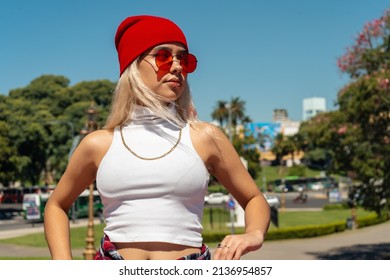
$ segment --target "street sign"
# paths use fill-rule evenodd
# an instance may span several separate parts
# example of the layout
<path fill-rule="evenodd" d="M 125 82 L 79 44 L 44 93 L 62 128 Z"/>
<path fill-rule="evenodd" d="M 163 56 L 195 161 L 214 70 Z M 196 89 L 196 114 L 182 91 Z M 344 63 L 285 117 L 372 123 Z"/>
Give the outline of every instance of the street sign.
<path fill-rule="evenodd" d="M 235 201 L 231 198 L 230 198 L 227 204 L 228 208 L 230 209 L 234 209 L 235 207 Z"/>

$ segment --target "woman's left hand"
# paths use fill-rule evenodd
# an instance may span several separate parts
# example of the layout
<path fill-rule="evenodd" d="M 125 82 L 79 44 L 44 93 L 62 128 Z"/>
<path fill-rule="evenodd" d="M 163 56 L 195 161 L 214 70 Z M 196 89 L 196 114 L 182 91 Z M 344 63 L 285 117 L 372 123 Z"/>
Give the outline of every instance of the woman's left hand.
<path fill-rule="evenodd" d="M 251 251 L 254 251 L 260 249 L 263 243 L 264 239 L 263 235 L 258 232 L 253 233 L 247 233 L 243 234 L 231 235 L 226 236 L 218 246 L 214 253 L 213 260 L 240 260 L 241 256 Z"/>

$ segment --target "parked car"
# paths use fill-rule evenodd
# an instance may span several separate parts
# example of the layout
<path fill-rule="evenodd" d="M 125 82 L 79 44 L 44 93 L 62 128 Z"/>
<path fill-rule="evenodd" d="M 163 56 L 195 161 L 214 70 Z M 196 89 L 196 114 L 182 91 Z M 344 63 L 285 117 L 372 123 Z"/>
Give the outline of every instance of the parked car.
<path fill-rule="evenodd" d="M 276 190 L 280 192 L 290 192 L 294 191 L 294 187 L 291 185 L 282 184 L 277 186 L 276 185 L 275 190 Z"/>
<path fill-rule="evenodd" d="M 215 192 L 217 193 L 212 193 L 206 196 L 205 197 L 205 203 L 208 204 L 221 204 L 226 203 L 228 202 L 230 198 L 229 196 L 219 192 Z"/>
<path fill-rule="evenodd" d="M 267 201 L 270 207 L 280 208 L 278 207 L 280 207 L 280 201 L 278 197 L 274 195 L 269 195 L 263 194 Z"/>

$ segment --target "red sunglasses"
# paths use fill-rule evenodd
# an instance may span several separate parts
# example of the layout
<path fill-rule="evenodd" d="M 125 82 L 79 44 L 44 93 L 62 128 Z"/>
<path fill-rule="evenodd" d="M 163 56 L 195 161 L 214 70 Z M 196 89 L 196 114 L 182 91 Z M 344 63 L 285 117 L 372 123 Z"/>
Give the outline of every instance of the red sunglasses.
<path fill-rule="evenodd" d="M 197 61 L 196 57 L 192 54 L 186 53 L 184 53 L 173 55 L 171 51 L 163 49 L 159 49 L 155 54 L 147 54 L 155 57 L 155 62 L 157 66 L 160 70 L 168 70 L 172 67 L 173 61 L 173 57 L 176 57 L 180 62 L 181 67 L 182 67 L 184 72 L 189 73 L 190 73 L 194 72 L 197 66 Z"/>

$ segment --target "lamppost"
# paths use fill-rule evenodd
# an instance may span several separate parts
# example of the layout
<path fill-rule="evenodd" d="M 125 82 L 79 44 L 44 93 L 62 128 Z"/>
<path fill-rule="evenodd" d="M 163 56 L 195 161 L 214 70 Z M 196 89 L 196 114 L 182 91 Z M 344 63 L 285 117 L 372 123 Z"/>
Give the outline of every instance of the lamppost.
<path fill-rule="evenodd" d="M 89 192 L 88 215 L 88 221 L 87 230 L 86 245 L 85 249 L 83 253 L 84 259 L 89 260 L 93 260 L 96 253 L 96 250 L 94 246 L 94 202 L 93 192 L 94 190 L 94 183 L 89 184 Z M 84 136 L 97 129 L 97 125 L 95 119 L 96 114 L 96 110 L 94 109 L 92 103 L 90 107 L 86 112 L 88 117 L 85 127 L 81 130 L 80 134 L 84 135 Z"/>

